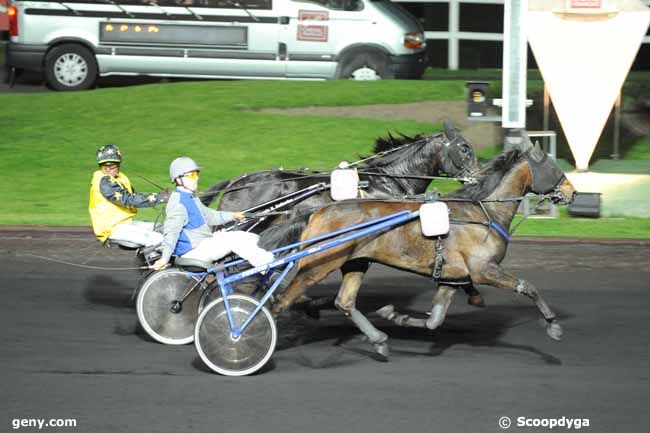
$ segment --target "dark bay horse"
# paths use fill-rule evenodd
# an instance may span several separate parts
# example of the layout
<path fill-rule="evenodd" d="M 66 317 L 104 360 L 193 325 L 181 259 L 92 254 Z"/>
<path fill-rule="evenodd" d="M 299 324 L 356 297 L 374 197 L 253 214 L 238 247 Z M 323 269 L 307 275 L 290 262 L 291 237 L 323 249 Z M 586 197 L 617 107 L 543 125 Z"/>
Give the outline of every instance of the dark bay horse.
<path fill-rule="evenodd" d="M 450 211 L 452 224 L 448 235 L 438 238 L 429 238 L 422 234 L 419 218 L 386 232 L 381 232 L 346 243 L 322 253 L 304 258 L 298 264 L 298 272 L 283 295 L 274 305 L 273 312 L 277 315 L 297 300 L 307 288 L 321 281 L 331 272 L 342 267 L 347 262 L 363 259 L 430 277 L 436 265 L 437 244 L 442 243 L 444 260 L 438 290 L 434 296 L 431 316 L 427 319 L 417 319 L 395 313 L 388 307 L 382 308 L 385 317 L 405 326 L 414 326 L 434 329 L 442 323 L 458 282 L 481 284 L 512 290 L 533 300 L 546 320 L 548 336 L 559 340 L 563 331 L 552 311 L 534 285 L 507 272 L 499 265 L 504 258 L 508 244 L 507 232 L 519 204 L 518 199 L 531 191 L 541 194 L 551 193 L 554 201 L 568 203 L 573 199 L 575 190 L 554 162 L 538 146 L 525 151 L 511 151 L 495 158 L 482 171 L 476 184 L 466 186 L 457 192 L 445 197 Z M 307 239 L 402 210 L 417 210 L 422 202 L 358 201 L 331 204 L 310 216 L 309 221 L 301 236 L 302 241 Z M 387 335 L 376 328 L 354 307 L 364 273 L 349 272 L 344 275 L 344 279 L 335 302 L 336 307 L 352 320 L 366 336 L 380 355 L 388 356 Z M 494 224 L 486 226 L 486 217 Z"/>
<path fill-rule="evenodd" d="M 375 156 L 366 163 L 358 166 L 360 180 L 369 182 L 364 192 L 366 198 L 392 198 L 424 193 L 432 180 L 417 176 L 437 176 L 466 177 L 479 169 L 474 151 L 470 143 L 456 131 L 451 123 L 445 122 L 444 131 L 427 136 L 408 137 L 381 139 L 377 140 L 374 149 Z M 237 211 L 255 206 L 321 182 L 329 183 L 329 172 L 271 170 L 251 173 L 215 184 L 202 194 L 202 202 L 207 205 L 213 202 L 221 190 L 225 190 L 218 205 L 219 210 Z M 312 208 L 321 206 L 332 202 L 329 191 L 322 192 L 296 204 L 293 208 Z"/>
<path fill-rule="evenodd" d="M 368 187 L 363 190 L 365 198 L 397 198 L 424 193 L 432 180 L 418 177 L 437 176 L 464 177 L 472 175 L 480 169 L 472 146 L 455 128 L 451 122 L 445 122 L 443 132 L 425 136 L 378 139 L 373 150 L 375 155 L 364 164 L 358 167 L 360 180 L 368 182 Z M 315 174 L 310 172 L 274 170 L 251 173 L 232 180 L 224 181 L 212 186 L 202 197 L 202 201 L 207 205 L 214 200 L 220 190 L 226 190 L 219 203 L 218 209 L 235 211 L 249 208 L 321 182 L 329 183 L 329 173 Z M 292 209 L 316 209 L 332 202 L 329 191 L 325 190 L 293 205 Z M 362 259 L 346 263 L 342 270 L 344 274 L 350 272 L 362 273 L 367 271 L 370 264 Z M 272 249 L 282 246 L 279 240 L 285 236 L 276 237 L 276 233 L 265 233 L 259 245 L 267 249 Z M 484 302 L 478 290 L 467 286 L 468 304 L 476 306 L 484 306 Z M 257 233 L 267 231 L 272 223 L 285 222 L 282 218 L 270 219 L 252 230 Z M 311 314 L 316 314 L 314 308 L 308 308 Z"/>

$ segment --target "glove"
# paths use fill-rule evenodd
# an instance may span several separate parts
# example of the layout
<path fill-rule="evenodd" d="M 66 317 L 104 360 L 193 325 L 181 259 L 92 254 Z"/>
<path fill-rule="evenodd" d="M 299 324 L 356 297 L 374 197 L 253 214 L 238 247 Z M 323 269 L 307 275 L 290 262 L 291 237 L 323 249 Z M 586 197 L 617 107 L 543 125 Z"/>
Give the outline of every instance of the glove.
<path fill-rule="evenodd" d="M 168 261 L 162 258 L 158 260 L 152 265 L 151 264 L 151 269 L 158 271 L 165 268 L 168 264 Z"/>
<path fill-rule="evenodd" d="M 242 212 L 234 212 L 233 215 L 233 217 L 236 221 L 241 222 L 245 220 L 246 218 L 245 214 Z"/>
<path fill-rule="evenodd" d="M 171 193 L 168 189 L 166 189 L 158 193 L 158 198 L 160 203 L 165 203 L 169 200 Z"/>

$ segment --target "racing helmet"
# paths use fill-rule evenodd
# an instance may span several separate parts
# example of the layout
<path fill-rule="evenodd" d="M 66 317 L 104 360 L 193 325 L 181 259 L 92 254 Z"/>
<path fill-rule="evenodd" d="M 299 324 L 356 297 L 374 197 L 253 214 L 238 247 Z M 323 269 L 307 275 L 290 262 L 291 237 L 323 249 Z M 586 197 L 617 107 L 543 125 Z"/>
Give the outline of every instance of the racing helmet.
<path fill-rule="evenodd" d="M 122 161 L 122 155 L 118 147 L 112 144 L 108 144 L 100 148 L 96 152 L 96 160 L 98 164 L 102 164 L 111 162 L 120 164 Z"/>
<path fill-rule="evenodd" d="M 186 156 L 177 158 L 170 164 L 169 172 L 169 176 L 171 183 L 175 182 L 175 179 L 189 172 L 196 171 L 200 171 L 200 168 L 194 160 Z"/>

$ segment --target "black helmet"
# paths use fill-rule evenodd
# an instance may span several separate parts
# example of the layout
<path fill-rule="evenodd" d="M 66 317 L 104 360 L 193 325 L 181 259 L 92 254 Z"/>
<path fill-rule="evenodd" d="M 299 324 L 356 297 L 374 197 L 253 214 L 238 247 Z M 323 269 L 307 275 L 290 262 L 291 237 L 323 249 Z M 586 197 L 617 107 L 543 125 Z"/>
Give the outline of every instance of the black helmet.
<path fill-rule="evenodd" d="M 96 155 L 96 160 L 98 164 L 102 164 L 111 162 L 120 164 L 122 161 L 122 155 L 118 147 L 112 144 L 109 144 L 104 146 L 97 150 Z"/>

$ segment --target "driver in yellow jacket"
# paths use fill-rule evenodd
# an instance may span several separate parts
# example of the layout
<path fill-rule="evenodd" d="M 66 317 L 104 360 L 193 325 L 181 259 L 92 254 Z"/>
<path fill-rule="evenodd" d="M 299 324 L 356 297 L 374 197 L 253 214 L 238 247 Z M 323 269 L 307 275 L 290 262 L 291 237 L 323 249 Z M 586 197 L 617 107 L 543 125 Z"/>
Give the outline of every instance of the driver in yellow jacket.
<path fill-rule="evenodd" d="M 152 207 L 167 201 L 170 192 L 165 192 L 146 194 L 135 193 L 130 181 L 126 175 L 120 172 L 120 165 L 122 161 L 122 154 L 117 146 L 110 144 L 99 148 L 96 153 L 96 160 L 100 167 L 93 175 L 90 188 L 89 211 L 94 232 L 99 241 L 104 242 L 111 240 L 118 242 L 124 240 L 144 246 L 159 245 L 163 239 L 163 235 L 155 231 L 153 223 L 132 220 L 139 207 Z"/>

